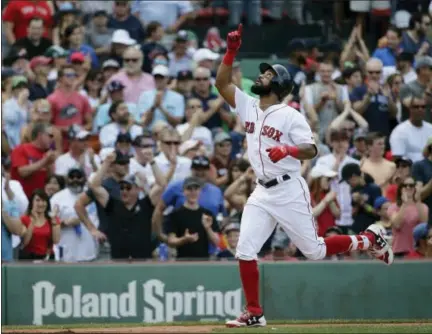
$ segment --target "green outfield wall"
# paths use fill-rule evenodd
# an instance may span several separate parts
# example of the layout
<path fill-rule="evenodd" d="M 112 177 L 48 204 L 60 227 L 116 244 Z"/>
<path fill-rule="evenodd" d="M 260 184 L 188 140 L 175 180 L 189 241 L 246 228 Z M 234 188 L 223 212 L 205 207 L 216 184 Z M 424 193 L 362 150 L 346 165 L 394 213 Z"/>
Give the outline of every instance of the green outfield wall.
<path fill-rule="evenodd" d="M 220 321 L 237 316 L 244 305 L 236 263 L 210 263 L 145 264 L 125 264 L 107 265 L 97 264 L 75 265 L 7 265 L 2 268 L 2 323 L 9 325 L 28 325 L 86 323 L 135 323 L 144 322 L 149 323 L 183 321 Z M 260 263 L 261 277 L 261 296 L 267 319 L 282 320 L 297 319 L 301 320 L 320 319 L 417 319 L 432 318 L 432 262 L 419 262 L 397 263 L 389 267 L 377 262 L 329 262 L 279 263 Z"/>

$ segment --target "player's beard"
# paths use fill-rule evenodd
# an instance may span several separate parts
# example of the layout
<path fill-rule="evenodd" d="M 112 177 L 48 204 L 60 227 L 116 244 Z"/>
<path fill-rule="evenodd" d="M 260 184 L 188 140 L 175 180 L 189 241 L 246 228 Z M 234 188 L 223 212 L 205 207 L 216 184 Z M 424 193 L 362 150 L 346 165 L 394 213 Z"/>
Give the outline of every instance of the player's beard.
<path fill-rule="evenodd" d="M 251 88 L 251 92 L 259 96 L 266 96 L 270 95 L 271 91 L 271 89 L 270 85 L 265 86 L 256 84 L 253 84 Z"/>

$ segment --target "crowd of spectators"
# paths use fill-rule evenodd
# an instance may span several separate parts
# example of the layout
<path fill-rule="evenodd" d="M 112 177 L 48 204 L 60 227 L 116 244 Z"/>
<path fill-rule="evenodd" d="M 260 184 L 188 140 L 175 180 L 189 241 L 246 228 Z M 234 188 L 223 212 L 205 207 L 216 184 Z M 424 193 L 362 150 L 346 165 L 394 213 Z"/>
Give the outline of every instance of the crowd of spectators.
<path fill-rule="evenodd" d="M 244 125 L 214 87 L 214 78 L 225 44 L 216 27 L 211 27 L 204 41 L 199 41 L 193 31 L 183 29 L 184 24 L 195 18 L 204 1 L 27 1 L 9 1 L 3 10 L 4 50 L 2 60 L 2 260 L 50 260 L 72 262 L 118 260 L 233 259 L 240 231 L 242 210 L 258 182 L 249 163 Z M 278 62 L 286 66 L 295 81 L 295 88 L 284 102 L 304 115 L 313 129 L 319 153 L 312 161 L 302 161 L 302 173 L 310 188 L 312 210 L 319 236 L 361 233 L 372 223 L 381 222 L 397 258 L 432 258 L 432 72 L 431 15 L 419 6 L 397 11 L 386 1 L 371 1 L 390 5 L 379 10 L 394 10 L 384 19 L 391 22 L 370 53 L 364 39 L 364 13 L 371 9 L 356 6 L 353 0 L 350 9 L 359 15 L 348 41 L 317 46 L 301 39 L 287 41 L 289 54 Z M 297 261 L 305 258 L 278 226 L 259 254 L 263 260 Z M 243 76 L 240 61 L 233 64 L 233 82 L 250 96 L 253 80 Z M 244 1 L 249 7 L 245 9 L 249 24 L 261 24 L 261 1 Z M 242 1 L 223 2 L 230 14 L 230 26 L 241 21 Z M 370 258 L 366 252 L 337 255 L 333 260 Z M 274 12 L 281 9 L 274 5 L 267 9 Z"/>

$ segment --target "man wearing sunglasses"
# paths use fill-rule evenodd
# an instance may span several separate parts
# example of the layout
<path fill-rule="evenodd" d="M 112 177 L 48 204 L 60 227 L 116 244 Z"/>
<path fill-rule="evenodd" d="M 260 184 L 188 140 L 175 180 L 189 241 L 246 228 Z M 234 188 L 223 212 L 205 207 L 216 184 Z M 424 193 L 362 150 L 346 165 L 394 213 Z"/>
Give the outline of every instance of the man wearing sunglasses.
<path fill-rule="evenodd" d="M 409 107 L 409 119 L 399 124 L 391 133 L 390 140 L 391 150 L 394 158 L 406 157 L 414 162 L 419 161 L 423 159 L 423 150 L 429 138 L 432 137 L 432 126 L 429 122 L 425 121 L 426 105 L 426 99 L 422 96 L 415 95 L 408 98 L 406 102 Z"/>
<path fill-rule="evenodd" d="M 152 241 L 152 230 L 151 219 L 153 211 L 153 204 L 148 196 L 139 199 L 140 188 L 138 179 L 134 176 L 129 176 L 119 181 L 120 193 L 120 198 L 111 195 L 102 185 L 103 178 L 117 158 L 116 153 L 108 155 L 101 167 L 90 183 L 90 189 L 92 190 L 96 200 L 103 209 L 108 217 L 107 235 L 111 248 L 111 255 L 112 259 L 147 259 L 151 258 L 153 248 Z"/>
<path fill-rule="evenodd" d="M 369 125 L 369 131 L 379 132 L 387 136 L 390 134 L 390 118 L 396 118 L 397 108 L 388 88 L 383 87 L 380 83 L 383 69 L 383 64 L 381 60 L 376 58 L 370 58 L 366 65 L 366 84 L 359 87 L 354 88 L 350 95 L 350 99 L 353 104 L 353 109 L 359 113 L 365 118 Z"/>
<path fill-rule="evenodd" d="M 87 177 L 92 173 L 95 172 L 100 164 L 100 160 L 98 156 L 94 154 L 93 150 L 88 145 L 88 141 L 90 134 L 89 132 L 78 127 L 72 127 L 69 132 L 68 138 L 70 140 L 68 152 L 65 153 L 59 156 L 55 163 L 55 174 L 62 175 L 66 175 L 71 168 L 79 168 L 83 170 Z"/>
<path fill-rule="evenodd" d="M 58 209 L 58 216 L 61 222 L 61 235 L 59 244 L 57 245 L 61 261 L 71 262 L 93 261 L 97 256 L 97 246 L 90 232 L 81 225 L 81 222 L 74 209 L 74 205 L 79 196 L 83 192 L 86 182 L 86 176 L 84 171 L 79 168 L 75 167 L 68 170 L 66 178 L 67 187 L 53 195 L 50 201 L 51 207 Z"/>

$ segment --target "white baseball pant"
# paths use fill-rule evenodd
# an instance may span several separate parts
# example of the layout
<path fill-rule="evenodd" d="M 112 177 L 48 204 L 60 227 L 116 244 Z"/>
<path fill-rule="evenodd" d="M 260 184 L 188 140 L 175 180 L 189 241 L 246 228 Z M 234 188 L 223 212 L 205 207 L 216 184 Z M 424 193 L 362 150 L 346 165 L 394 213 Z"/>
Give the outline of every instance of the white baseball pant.
<path fill-rule="evenodd" d="M 240 235 L 236 251 L 236 258 L 248 261 L 257 259 L 257 255 L 260 250 L 273 231 L 278 222 L 291 240 L 302 253 L 308 258 L 314 260 L 319 260 L 324 258 L 326 254 L 326 247 L 323 238 L 318 238 L 311 207 L 309 190 L 306 182 L 300 175 L 270 188 L 266 188 L 258 184 L 248 200 L 243 211 L 240 230 Z"/>

